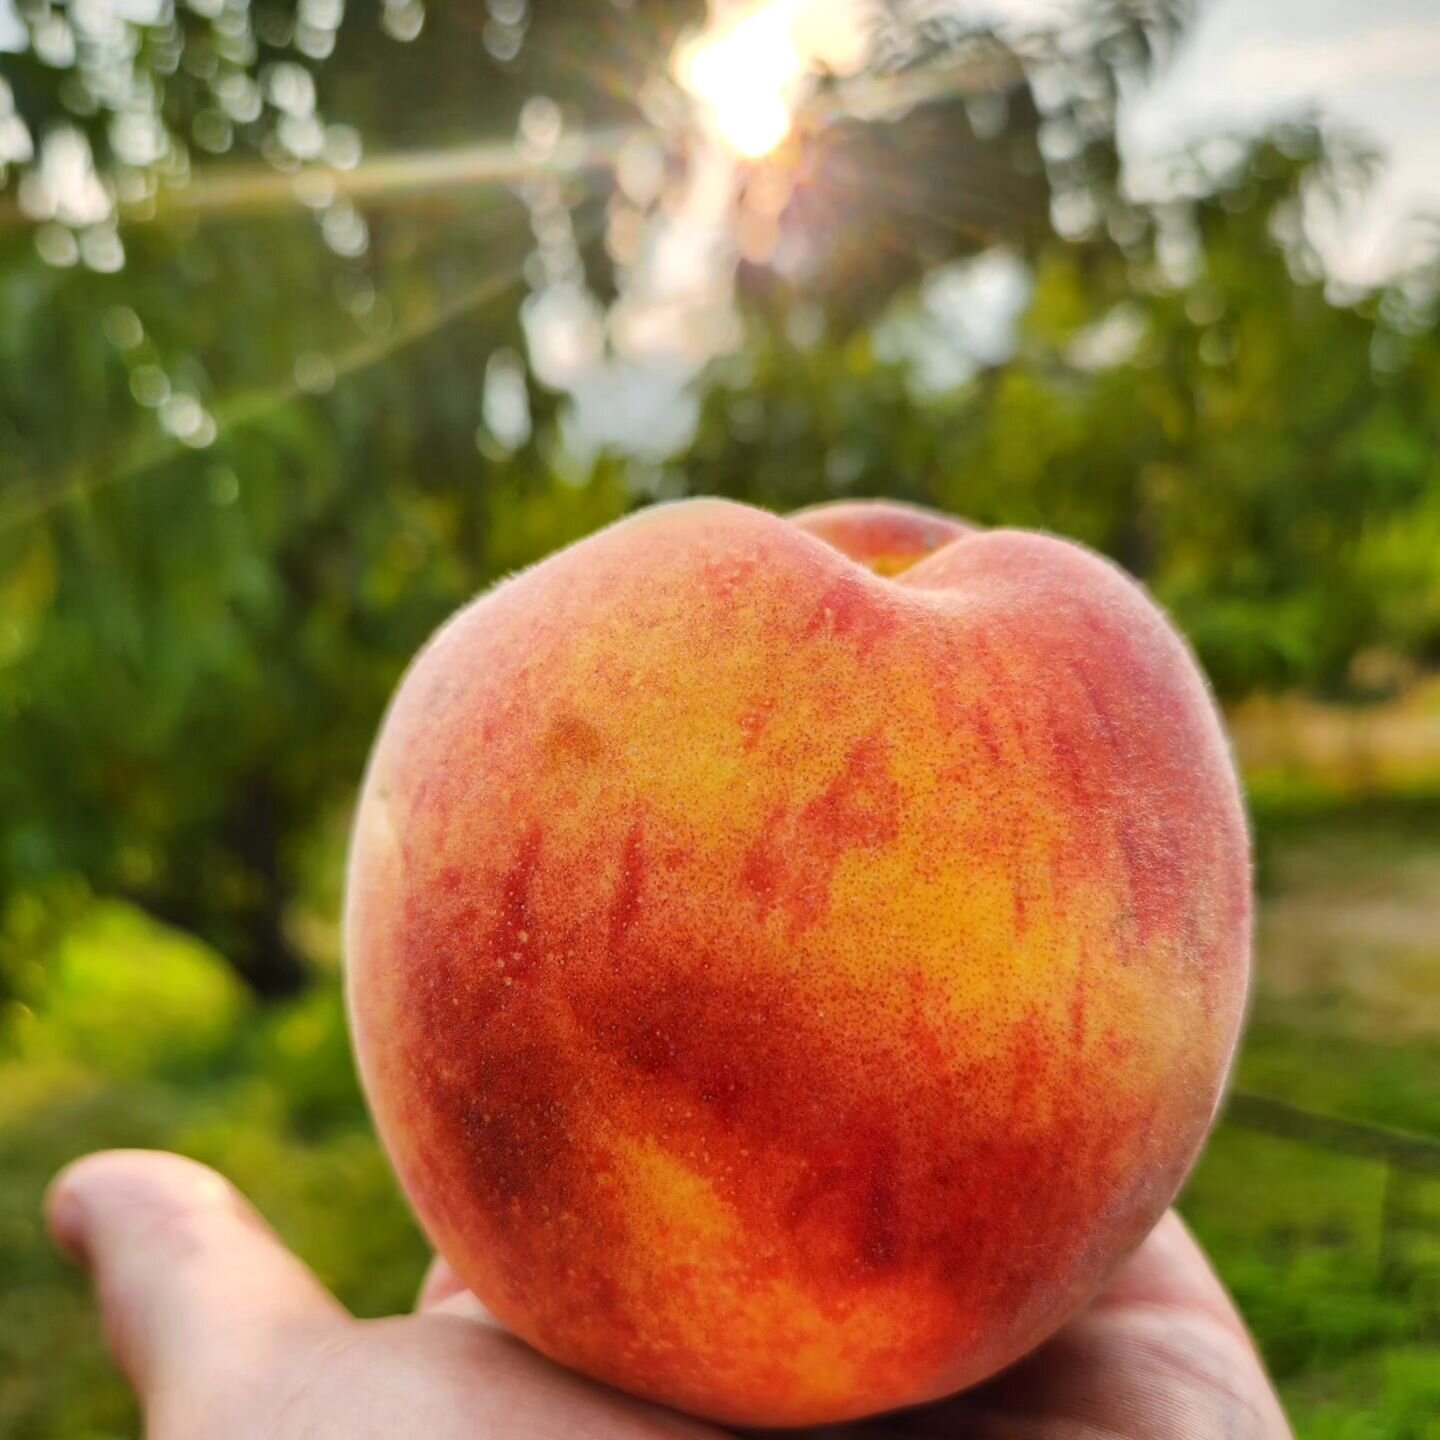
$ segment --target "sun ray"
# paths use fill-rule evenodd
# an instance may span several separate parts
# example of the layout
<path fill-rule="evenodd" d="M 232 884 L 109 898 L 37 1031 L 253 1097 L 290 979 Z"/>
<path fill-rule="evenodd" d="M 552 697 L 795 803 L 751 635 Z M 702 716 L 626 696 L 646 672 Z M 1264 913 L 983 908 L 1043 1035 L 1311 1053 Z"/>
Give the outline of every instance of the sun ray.
<path fill-rule="evenodd" d="M 162 188 L 154 203 L 154 218 L 245 215 L 294 208 L 322 189 L 328 197 L 369 205 L 444 193 L 499 187 L 546 175 L 570 175 L 611 168 L 636 127 L 616 127 L 588 132 L 572 131 L 563 136 L 550 154 L 538 157 L 506 141 L 393 153 L 366 160 L 347 171 L 318 165 L 292 173 L 257 164 L 227 164 L 200 171 L 181 187 Z M 0 204 L 0 226 L 32 223 L 13 200 Z"/>
<path fill-rule="evenodd" d="M 131 481 L 186 450 L 183 442 L 170 435 L 151 433 L 132 436 L 111 462 L 79 462 L 56 487 L 40 487 L 0 513 L 0 534 L 40 519 L 69 501 L 85 498 L 111 486 Z M 361 371 L 424 339 L 472 311 L 499 298 L 523 279 L 515 269 L 495 269 L 461 292 L 441 302 L 419 307 L 384 336 L 368 338 L 351 346 L 335 359 L 333 368 L 337 380 Z M 254 423 L 304 395 L 303 387 L 293 376 L 269 386 L 239 393 L 213 408 L 217 437 Z"/>

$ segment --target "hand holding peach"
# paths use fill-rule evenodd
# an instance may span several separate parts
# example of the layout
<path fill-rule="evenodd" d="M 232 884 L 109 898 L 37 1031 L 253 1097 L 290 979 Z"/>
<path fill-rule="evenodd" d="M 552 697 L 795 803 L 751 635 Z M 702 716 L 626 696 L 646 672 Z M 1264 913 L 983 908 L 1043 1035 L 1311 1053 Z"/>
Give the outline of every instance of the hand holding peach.
<path fill-rule="evenodd" d="M 434 638 L 399 689 L 373 757 L 354 834 L 347 917 L 350 1002 L 361 1072 L 383 1137 L 426 1230 L 461 1277 L 503 1322 L 551 1357 L 637 1394 L 728 1423 L 798 1425 L 860 1416 L 939 1397 L 989 1376 L 1052 1333 L 1157 1221 L 1188 1169 L 1212 1119 L 1239 1028 L 1248 975 L 1249 854 L 1238 789 L 1214 705 L 1187 649 L 1138 586 L 1077 545 L 1024 532 L 977 532 L 941 517 L 890 505 L 827 507 L 786 520 L 716 501 L 653 509 L 574 546 L 480 598 Z"/>

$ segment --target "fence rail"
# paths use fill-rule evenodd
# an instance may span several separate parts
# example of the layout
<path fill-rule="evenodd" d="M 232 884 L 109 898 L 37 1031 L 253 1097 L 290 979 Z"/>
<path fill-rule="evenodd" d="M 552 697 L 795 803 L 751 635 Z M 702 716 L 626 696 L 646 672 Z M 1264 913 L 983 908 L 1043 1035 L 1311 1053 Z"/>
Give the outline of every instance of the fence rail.
<path fill-rule="evenodd" d="M 1406 1237 L 1433 1231 L 1433 1215 L 1422 1214 L 1415 1207 L 1418 1189 L 1440 1174 L 1440 1141 L 1371 1124 L 1313 1112 L 1279 1099 L 1243 1091 L 1232 1093 L 1223 1116 L 1229 1124 L 1379 1165 L 1384 1173 L 1378 1218 L 1378 1283 L 1386 1289 L 1409 1289 L 1416 1276 L 1415 1266 L 1407 1261 Z"/>
<path fill-rule="evenodd" d="M 1222 1117 L 1235 1125 L 1286 1139 L 1291 1139 L 1418 1173 L 1440 1176 L 1440 1141 L 1382 1127 L 1314 1112 L 1281 1100 L 1245 1091 L 1233 1092 Z"/>

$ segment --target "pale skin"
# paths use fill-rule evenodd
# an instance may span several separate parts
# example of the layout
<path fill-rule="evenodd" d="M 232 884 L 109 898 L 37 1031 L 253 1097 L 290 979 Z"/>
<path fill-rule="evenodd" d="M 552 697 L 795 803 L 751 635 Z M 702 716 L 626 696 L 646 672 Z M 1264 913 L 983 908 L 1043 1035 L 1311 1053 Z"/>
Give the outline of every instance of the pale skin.
<path fill-rule="evenodd" d="M 556 1367 L 497 1326 L 440 1261 L 430 1270 L 414 1314 L 364 1321 L 353 1319 L 228 1183 L 212 1171 L 175 1155 L 119 1150 L 84 1158 L 60 1174 L 47 1197 L 48 1222 L 57 1242 L 93 1278 L 108 1344 L 144 1406 L 147 1440 L 377 1440 L 412 1435 L 434 1440 L 724 1440 L 721 1429 L 648 1406 Z M 810 1434 L 852 1440 L 1290 1440 L 1291 1430 L 1241 1318 L 1194 1240 L 1174 1213 L 1167 1215 L 1096 1300 L 1032 1356 L 980 1389 L 924 1410 Z"/>

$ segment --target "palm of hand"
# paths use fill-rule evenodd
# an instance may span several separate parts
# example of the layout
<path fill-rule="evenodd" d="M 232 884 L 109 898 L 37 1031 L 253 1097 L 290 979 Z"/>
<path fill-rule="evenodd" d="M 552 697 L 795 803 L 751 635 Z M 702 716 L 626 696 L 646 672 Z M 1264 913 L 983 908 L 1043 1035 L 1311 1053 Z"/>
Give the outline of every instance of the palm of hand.
<path fill-rule="evenodd" d="M 553 1365 L 499 1328 L 441 1265 L 431 1272 L 415 1315 L 376 1321 L 352 1320 L 228 1185 L 211 1172 L 173 1156 L 118 1152 L 81 1161 L 57 1179 L 48 1204 L 52 1228 L 62 1246 L 83 1260 L 94 1275 L 110 1345 L 144 1403 L 150 1440 L 350 1440 L 415 1435 L 434 1440 L 724 1440 L 725 1432 L 605 1389 Z M 1174 1215 L 1168 1216 L 1095 1301 L 1034 1354 L 980 1389 L 926 1409 L 811 1434 L 814 1440 L 1194 1440 L 1285 1440 L 1291 1433 L 1242 1322 L 1194 1241 Z"/>

